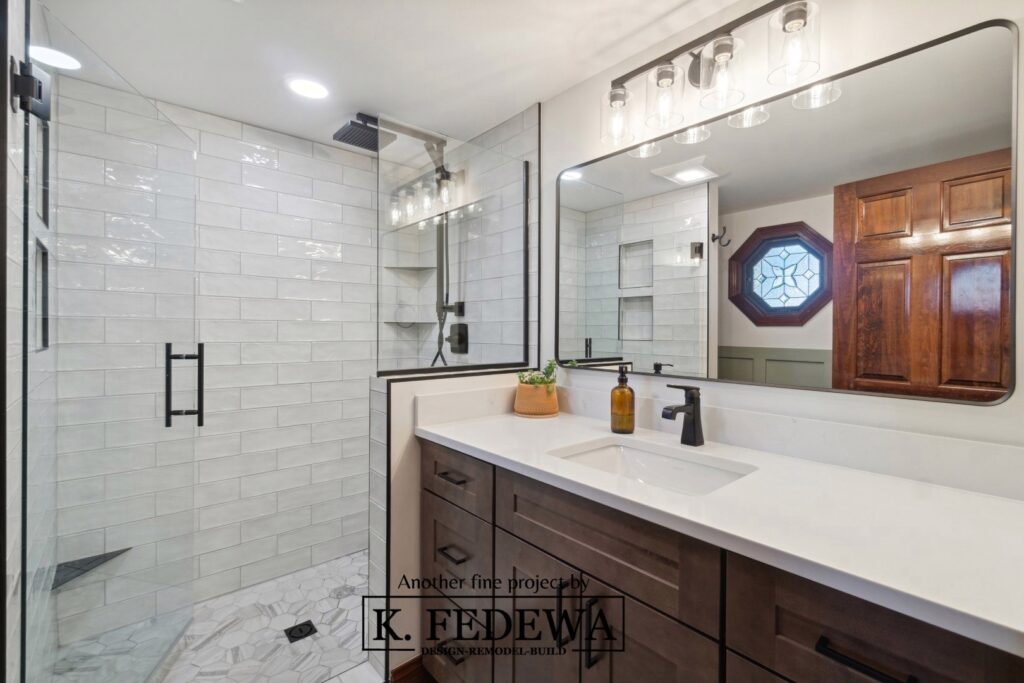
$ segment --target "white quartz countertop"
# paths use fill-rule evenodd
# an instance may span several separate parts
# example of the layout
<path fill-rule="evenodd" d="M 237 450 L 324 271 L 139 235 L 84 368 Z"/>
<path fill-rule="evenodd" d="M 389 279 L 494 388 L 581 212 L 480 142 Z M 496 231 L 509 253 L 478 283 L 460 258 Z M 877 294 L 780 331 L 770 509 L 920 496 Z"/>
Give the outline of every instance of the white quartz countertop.
<path fill-rule="evenodd" d="M 705 495 L 691 496 L 642 483 L 549 455 L 550 450 L 612 435 L 605 422 L 565 413 L 551 419 L 530 419 L 504 414 L 415 428 L 417 435 L 499 466 L 851 594 L 1006 651 L 1024 657 L 1024 502 L 716 443 L 695 449 L 679 445 L 679 435 L 638 429 L 635 438 L 756 467 L 756 471 Z"/>

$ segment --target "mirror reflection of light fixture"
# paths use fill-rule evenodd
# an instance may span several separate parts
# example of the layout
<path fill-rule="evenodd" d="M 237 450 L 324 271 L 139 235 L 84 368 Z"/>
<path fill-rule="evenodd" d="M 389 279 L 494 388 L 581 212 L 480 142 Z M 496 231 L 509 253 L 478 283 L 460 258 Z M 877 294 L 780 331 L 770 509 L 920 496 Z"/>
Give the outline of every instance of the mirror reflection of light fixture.
<path fill-rule="evenodd" d="M 403 191 L 404 203 L 404 208 L 406 219 L 411 220 L 415 214 L 416 210 L 415 203 L 415 197 L 412 191 L 406 190 Z"/>
<path fill-rule="evenodd" d="M 602 102 L 601 138 L 603 142 L 616 146 L 629 143 L 635 138 L 631 130 L 630 113 L 630 101 L 633 95 L 624 87 L 615 87 L 604 94 Z"/>
<path fill-rule="evenodd" d="M 402 214 L 401 206 L 399 201 L 397 198 L 393 198 L 391 203 L 390 214 L 391 226 L 397 226 L 401 220 Z"/>
<path fill-rule="evenodd" d="M 638 146 L 632 149 L 627 152 L 628 156 L 642 159 L 655 157 L 661 153 L 661 148 L 658 142 L 652 141 Z"/>
<path fill-rule="evenodd" d="M 710 138 L 711 134 L 710 128 L 705 125 L 700 125 L 680 132 L 673 135 L 673 141 L 677 143 L 686 145 L 695 144 L 705 141 Z"/>
<path fill-rule="evenodd" d="M 569 181 L 581 180 L 582 176 L 582 172 L 573 170 L 569 170 L 561 173 L 561 179 Z"/>
<path fill-rule="evenodd" d="M 784 5 L 772 15 L 768 22 L 769 38 L 769 67 L 768 82 L 777 85 L 791 85 L 807 79 L 818 72 L 820 65 L 820 35 L 818 23 L 819 14 L 817 5 L 807 0 L 795 0 Z"/>
<path fill-rule="evenodd" d="M 646 124 L 654 129 L 663 130 L 674 128 L 681 124 L 683 120 L 683 112 L 682 105 L 685 80 L 683 70 L 674 64 L 670 62 L 656 66 L 649 71 L 646 80 Z"/>
<path fill-rule="evenodd" d="M 831 82 L 820 83 L 813 86 L 792 96 L 792 104 L 794 108 L 803 110 L 820 108 L 828 105 L 838 100 L 842 93 L 839 83 L 830 81 Z"/>
<path fill-rule="evenodd" d="M 744 97 L 737 71 L 737 53 L 742 47 L 741 41 L 730 35 L 722 35 L 709 42 L 701 51 L 701 104 L 704 108 L 714 111 L 723 111 L 740 103 Z"/>
<path fill-rule="evenodd" d="M 737 128 L 752 128 L 763 124 L 768 121 L 770 115 L 767 106 L 763 105 L 757 105 L 745 109 L 728 117 L 727 122 L 730 127 Z"/>

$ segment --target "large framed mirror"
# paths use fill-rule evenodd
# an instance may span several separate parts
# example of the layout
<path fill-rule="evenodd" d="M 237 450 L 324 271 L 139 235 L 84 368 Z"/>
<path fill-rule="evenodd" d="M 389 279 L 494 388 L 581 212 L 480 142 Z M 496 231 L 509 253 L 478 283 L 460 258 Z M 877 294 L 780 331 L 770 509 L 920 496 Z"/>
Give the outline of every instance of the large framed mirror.
<path fill-rule="evenodd" d="M 1014 146 L 1016 30 L 1000 24 L 972 30 L 803 90 L 799 89 L 562 172 L 558 181 L 558 304 L 557 353 L 560 363 L 609 370 L 626 363 L 633 372 L 987 404 L 1002 401 L 1013 389 Z"/>

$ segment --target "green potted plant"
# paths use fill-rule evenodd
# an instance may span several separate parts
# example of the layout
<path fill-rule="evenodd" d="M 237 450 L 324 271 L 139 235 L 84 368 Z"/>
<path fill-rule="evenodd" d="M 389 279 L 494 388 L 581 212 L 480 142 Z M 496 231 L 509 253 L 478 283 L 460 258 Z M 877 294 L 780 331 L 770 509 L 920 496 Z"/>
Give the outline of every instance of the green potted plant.
<path fill-rule="evenodd" d="M 556 384 L 556 361 L 552 359 L 548 361 L 543 370 L 531 370 L 518 373 L 519 382 L 516 393 L 514 411 L 517 415 L 534 418 L 556 416 L 559 411 Z"/>

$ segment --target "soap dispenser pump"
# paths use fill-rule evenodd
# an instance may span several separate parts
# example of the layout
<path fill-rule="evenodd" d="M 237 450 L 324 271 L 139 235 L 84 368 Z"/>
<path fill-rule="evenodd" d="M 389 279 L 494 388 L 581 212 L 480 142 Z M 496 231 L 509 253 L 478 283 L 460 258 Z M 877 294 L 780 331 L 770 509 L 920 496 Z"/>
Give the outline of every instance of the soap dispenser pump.
<path fill-rule="evenodd" d="M 628 386 L 627 365 L 619 365 L 618 385 L 611 392 L 611 431 L 620 434 L 630 434 L 634 432 L 635 426 L 635 394 L 633 389 Z"/>

